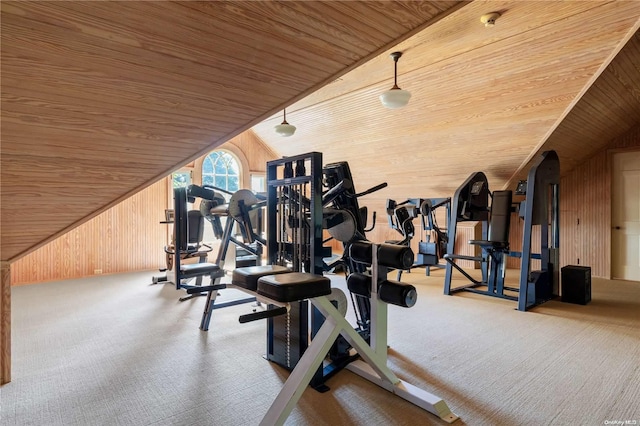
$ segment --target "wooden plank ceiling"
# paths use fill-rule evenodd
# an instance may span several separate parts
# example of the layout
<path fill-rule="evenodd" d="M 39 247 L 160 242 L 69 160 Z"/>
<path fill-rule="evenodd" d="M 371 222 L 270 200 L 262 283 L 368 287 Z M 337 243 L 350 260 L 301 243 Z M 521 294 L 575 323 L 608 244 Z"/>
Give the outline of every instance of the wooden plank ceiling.
<path fill-rule="evenodd" d="M 455 1 L 277 2 L 273 1 L 239 2 L 21 2 L 3 1 L 2 6 L 2 95 L 1 200 L 2 204 L 1 259 L 12 261 L 80 224 L 172 171 L 331 81 L 464 5 Z M 135 249 L 136 235 L 123 236 L 122 246 Z"/>
<path fill-rule="evenodd" d="M 514 1 L 484 2 L 474 1 L 323 88 L 287 108 L 287 121 L 298 128 L 294 136 L 285 139 L 275 134 L 272 127 L 283 120 L 279 113 L 252 128 L 260 137 L 281 155 L 291 155 L 312 150 L 324 152 L 325 162 L 349 160 L 359 192 L 385 180 L 390 186 L 366 199 L 374 208 L 383 209 L 383 198 L 436 197 L 452 196 L 456 188 L 474 171 L 485 171 L 492 190 L 515 186 L 517 178 L 525 176 L 530 166 L 529 160 L 542 149 L 558 149 L 564 172 L 640 121 L 640 62 L 637 31 L 640 17 L 640 2 L 532 2 Z M 393 63 L 388 54 L 396 50 L 405 52 L 398 64 L 398 85 L 413 94 L 408 106 L 399 110 L 384 109 L 377 96 L 393 84 Z M 484 28 L 479 16 L 494 11 L 502 12 L 494 27 Z M 630 37 L 627 47 L 615 56 Z"/>
<path fill-rule="evenodd" d="M 618 54 L 576 104 L 552 131 L 548 139 L 544 140 L 540 150 L 543 151 L 553 149 L 558 153 L 563 170 L 570 170 L 598 151 L 608 142 L 626 133 L 634 126 L 640 124 L 640 31 L 636 32 Z M 534 158 L 523 163 L 523 167 L 515 174 L 508 184 L 513 185 L 520 179 L 526 179 L 527 171 L 531 168 Z"/>

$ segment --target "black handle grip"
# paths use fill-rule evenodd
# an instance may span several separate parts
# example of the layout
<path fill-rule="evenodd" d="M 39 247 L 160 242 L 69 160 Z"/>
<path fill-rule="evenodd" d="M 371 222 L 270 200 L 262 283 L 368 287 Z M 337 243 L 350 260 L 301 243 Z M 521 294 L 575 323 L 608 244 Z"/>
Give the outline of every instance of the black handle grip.
<path fill-rule="evenodd" d="M 283 315 L 287 313 L 287 307 L 280 307 L 278 308 L 268 309 L 264 311 L 257 312 L 249 314 L 242 315 L 238 318 L 240 323 L 245 323 L 257 320 L 274 317 L 276 316 Z"/>
<path fill-rule="evenodd" d="M 337 198 L 345 192 L 345 191 L 353 188 L 352 182 L 348 179 L 344 179 L 336 185 L 330 189 L 323 195 L 322 200 L 322 204 L 324 208 L 331 203 Z"/>
<path fill-rule="evenodd" d="M 375 192 L 384 188 L 388 186 L 387 182 L 380 184 L 373 187 L 363 192 L 356 194 L 355 195 L 356 198 L 359 197 Z"/>

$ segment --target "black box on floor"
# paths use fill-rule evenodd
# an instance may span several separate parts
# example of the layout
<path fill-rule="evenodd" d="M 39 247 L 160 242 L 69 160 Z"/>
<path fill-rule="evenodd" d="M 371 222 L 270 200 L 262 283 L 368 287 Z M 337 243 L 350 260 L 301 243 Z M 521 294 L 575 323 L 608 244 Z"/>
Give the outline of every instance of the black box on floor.
<path fill-rule="evenodd" d="M 591 301 L 591 267 L 569 265 L 561 268 L 561 298 L 562 302 L 565 302 L 585 305 Z"/>

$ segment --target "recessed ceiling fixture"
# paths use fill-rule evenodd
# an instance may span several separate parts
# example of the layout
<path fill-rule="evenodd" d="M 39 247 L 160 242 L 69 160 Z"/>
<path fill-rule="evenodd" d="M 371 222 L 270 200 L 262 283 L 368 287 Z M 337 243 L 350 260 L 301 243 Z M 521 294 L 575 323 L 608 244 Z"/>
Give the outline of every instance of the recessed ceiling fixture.
<path fill-rule="evenodd" d="M 292 136 L 295 132 L 296 131 L 296 127 L 290 124 L 286 121 L 286 109 L 284 109 L 283 112 L 283 122 L 280 124 L 275 126 L 275 132 L 281 136 L 286 137 Z"/>
<path fill-rule="evenodd" d="M 498 19 L 501 15 L 500 13 L 496 12 L 492 12 L 481 16 L 480 21 L 485 24 L 485 27 L 493 27 L 495 24 L 496 19 Z"/>
<path fill-rule="evenodd" d="M 406 106 L 411 96 L 411 93 L 405 90 L 400 89 L 397 84 L 397 65 L 398 59 L 402 56 L 402 52 L 394 52 L 389 55 L 394 61 L 394 86 L 380 95 L 380 100 L 385 107 L 392 109 L 402 108 L 402 107 Z"/>

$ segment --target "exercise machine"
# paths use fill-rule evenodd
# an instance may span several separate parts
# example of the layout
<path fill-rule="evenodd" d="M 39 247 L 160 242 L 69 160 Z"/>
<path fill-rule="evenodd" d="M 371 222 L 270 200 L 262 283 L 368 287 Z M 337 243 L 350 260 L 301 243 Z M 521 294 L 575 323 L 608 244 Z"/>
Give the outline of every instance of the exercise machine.
<path fill-rule="evenodd" d="M 425 267 L 426 276 L 430 276 L 431 267 L 444 268 L 444 264 L 438 262 L 445 255 L 448 238 L 447 233 L 448 221 L 450 214 L 451 198 L 411 198 L 397 204 L 394 200 L 388 199 L 386 205 L 389 227 L 397 231 L 403 236 L 402 240 L 385 241 L 389 243 L 403 245 L 410 245 L 412 239 L 415 235 L 415 228 L 412 221 L 419 217 L 421 226 L 420 232 L 421 238 L 418 244 L 417 258 L 412 266 L 406 271 L 419 267 Z M 436 210 L 443 207 L 446 213 L 444 227 L 439 226 L 436 217 Z M 397 279 L 400 280 L 403 271 L 399 269 Z"/>
<path fill-rule="evenodd" d="M 410 247 L 386 244 L 376 245 L 364 240 L 364 221 L 351 180 L 347 163 L 322 169 L 322 154 L 312 153 L 267 162 L 267 256 L 269 264 L 235 269 L 228 287 L 240 289 L 254 295 L 268 309 L 243 315 L 238 319 L 242 323 L 267 318 L 267 358 L 291 371 L 290 376 L 260 424 L 267 425 L 282 425 L 308 385 L 322 391 L 327 389 L 323 382 L 341 369 L 346 368 L 449 422 L 457 418 L 442 399 L 398 379 L 387 365 L 387 303 L 409 308 L 415 304 L 417 295 L 414 286 L 385 279 L 389 269 L 405 269 L 414 262 Z M 366 323 L 367 329 L 366 338 L 348 322 L 328 278 L 322 275 L 324 254 L 322 234 L 324 228 L 346 241 L 347 252 L 344 261 L 352 271 L 347 281 L 350 292 L 369 301 Z M 336 356 L 349 352 L 349 358 L 336 364 Z M 322 193 L 322 175 L 330 189 Z M 337 342 L 346 342 L 346 348 Z"/>
<path fill-rule="evenodd" d="M 364 273 L 367 268 L 363 263 L 354 261 L 350 255 L 350 248 L 353 243 L 367 240 L 366 233 L 374 229 L 376 222 L 376 211 L 372 215 L 372 226 L 367 229 L 368 215 L 368 207 L 360 207 L 358 200 L 362 196 L 370 194 L 386 187 L 388 183 L 381 183 L 360 193 L 356 192 L 349 163 L 344 161 L 327 164 L 323 170 L 323 180 L 325 187 L 330 188 L 324 193 L 323 202 L 325 207 L 323 227 L 327 229 L 331 237 L 343 243 L 343 255 L 336 263 L 340 263 L 348 275 L 355 273 Z M 371 310 L 371 303 L 369 298 L 350 291 L 350 296 L 356 317 L 357 331 L 365 340 L 369 342 Z M 336 346 L 349 349 L 348 343 L 339 339 Z"/>
<path fill-rule="evenodd" d="M 206 263 L 209 254 L 212 250 L 211 246 L 203 242 L 204 226 L 204 218 L 199 210 L 187 210 L 187 247 L 186 251 L 180 252 L 181 260 L 197 258 L 199 263 Z M 166 268 L 160 269 L 160 272 L 165 272 L 165 276 L 152 276 L 152 284 L 165 283 L 174 283 L 175 279 L 174 264 L 175 248 L 174 231 L 172 234 L 172 240 L 170 245 L 164 247 L 166 262 Z M 161 222 L 161 224 L 174 225 L 174 209 L 165 210 L 166 220 Z M 201 285 L 202 277 L 198 277 L 195 285 Z"/>
<path fill-rule="evenodd" d="M 529 172 L 527 181 L 520 181 L 515 192 L 516 197 L 526 197 L 518 202 L 514 200 L 514 193 L 510 190 L 490 191 L 486 175 L 481 172 L 472 173 L 456 191 L 452 200 L 447 250 L 445 255 L 446 267 L 444 293 L 450 295 L 460 291 L 466 291 L 511 300 L 518 302 L 518 310 L 525 311 L 558 295 L 559 229 L 559 161 L 555 151 L 545 151 L 535 162 Z M 456 223 L 465 221 L 481 222 L 481 240 L 470 240 L 469 244 L 479 247 L 481 256 L 471 256 L 456 254 Z M 518 287 L 505 286 L 506 256 L 521 258 L 520 278 Z M 511 251 L 509 235 L 513 213 L 523 220 L 523 232 L 522 251 Z M 456 259 L 480 262 L 481 279 L 476 279 L 456 263 Z M 460 272 L 471 283 L 452 288 L 453 270 Z M 539 229 L 540 253 L 533 253 L 532 245 L 534 226 Z M 540 260 L 541 269 L 532 271 L 532 260 Z"/>
<path fill-rule="evenodd" d="M 189 224 L 187 208 L 188 188 L 174 188 L 174 233 L 173 237 L 174 245 L 174 260 L 173 267 L 174 275 L 173 280 L 177 289 L 186 289 L 188 294 L 190 289 L 198 289 L 203 287 L 201 284 L 201 278 L 207 276 L 210 278 L 210 285 L 213 286 L 218 284 L 221 277 L 225 275 L 221 264 L 216 263 L 202 262 L 191 264 L 182 264 L 183 253 L 188 252 L 189 248 L 188 240 L 189 230 Z M 191 285 L 186 282 L 193 278 L 197 278 L 196 285 Z"/>
<path fill-rule="evenodd" d="M 187 188 L 174 188 L 174 208 L 176 218 L 174 224 L 174 242 L 178 231 L 182 235 L 196 235 L 198 241 L 202 241 L 203 225 L 205 219 L 211 223 L 216 237 L 220 239 L 220 243 L 216 258 L 213 264 L 207 262 L 208 254 L 212 249 L 208 246 L 208 250 L 196 252 L 200 259 L 199 264 L 217 265 L 217 269 L 210 286 L 205 287 L 211 292 L 201 291 L 203 275 L 186 276 L 176 267 L 169 270 L 164 281 L 174 283 L 177 289 L 187 290 L 188 295 L 178 300 L 184 301 L 197 296 L 207 296 L 207 303 L 200 328 L 207 332 L 212 310 L 244 303 L 254 302 L 255 298 L 244 298 L 231 300 L 213 305 L 218 294 L 211 286 L 221 290 L 220 281 L 225 276 L 224 266 L 231 243 L 249 255 L 243 260 L 236 257 L 236 265 L 242 261 L 241 266 L 260 264 L 262 257 L 262 247 L 267 243 L 261 235 L 262 231 L 261 220 L 263 208 L 267 201 L 260 201 L 251 191 L 242 189 L 233 193 L 217 188 L 189 185 Z M 178 213 L 186 211 L 188 203 L 193 203 L 200 197 L 200 209 L 187 211 L 187 220 L 183 223 L 177 220 Z M 173 260 L 179 253 L 181 261 L 194 255 L 186 256 L 185 253 L 191 253 L 193 246 L 188 244 L 188 249 L 179 251 L 172 249 L 166 251 L 172 254 Z M 228 204 L 218 191 L 225 192 L 231 195 Z M 190 265 L 182 265 L 184 270 L 195 269 Z M 188 283 L 195 277 L 195 285 Z M 237 228 L 241 234 L 235 236 Z"/>
<path fill-rule="evenodd" d="M 271 266 L 262 271 L 233 271 L 236 285 L 249 287 L 254 281 L 259 299 L 266 296 L 272 309 L 270 315 L 280 315 L 289 310 L 292 303 L 300 303 L 305 299 L 323 315 L 324 321 L 262 420 L 261 425 L 283 425 L 303 393 L 327 357 L 337 337 L 340 336 L 352 346 L 360 358 L 349 363 L 345 368 L 377 385 L 450 423 L 458 418 L 441 398 L 399 379 L 387 366 L 387 319 L 389 303 L 409 308 L 415 304 L 417 296 L 414 286 L 393 281 L 386 280 L 387 268 L 402 268 L 413 262 L 413 254 L 410 247 L 386 244 L 379 245 L 366 242 L 356 242 L 350 246 L 352 261 L 370 265 L 370 275 L 352 274 L 349 278 L 349 286 L 370 298 L 372 304 L 371 339 L 368 343 L 351 325 L 330 299 L 330 279 L 314 274 L 276 270 L 275 275 Z"/>
<path fill-rule="evenodd" d="M 223 268 L 225 264 L 229 248 L 232 243 L 236 249 L 236 267 L 252 265 L 256 266 L 262 264 L 263 250 L 266 245 L 266 240 L 262 234 L 262 212 L 266 206 L 266 200 L 261 200 L 251 191 L 242 188 L 232 194 L 227 206 L 214 206 L 206 212 L 208 206 L 203 207 L 204 213 L 214 217 L 210 219 L 213 224 L 216 218 L 225 217 L 225 223 L 220 237 L 221 241 L 216 260 L 216 264 Z M 209 288 L 191 288 L 187 293 L 198 294 L 206 294 L 206 300 L 199 328 L 203 331 L 208 331 L 214 310 L 222 308 L 256 301 L 255 297 L 243 297 L 223 302 L 218 301 L 219 291 L 226 287 L 218 282 Z M 234 235 L 236 228 L 241 232 L 239 236 Z M 237 254 L 240 249 L 244 253 L 240 258 Z"/>
<path fill-rule="evenodd" d="M 556 151 L 544 151 L 536 160 L 528 174 L 526 183 L 520 182 L 516 193 L 527 197 L 519 204 L 519 215 L 523 220 L 523 239 L 521 252 L 511 254 L 521 258 L 518 307 L 519 311 L 525 311 L 555 297 L 559 297 L 559 271 L 559 243 L 560 225 L 559 203 L 560 164 Z M 532 245 L 535 225 L 539 231 L 540 249 L 539 254 L 532 252 Z M 532 259 L 540 259 L 540 270 L 532 270 Z M 523 194 L 522 188 L 527 188 Z"/>
<path fill-rule="evenodd" d="M 311 153 L 267 162 L 267 257 L 270 264 L 234 269 L 231 284 L 222 284 L 228 288 L 236 288 L 255 296 L 268 309 L 239 316 L 240 323 L 267 319 L 267 358 L 292 372 L 260 424 L 282 426 L 308 385 L 320 390 L 326 379 L 344 367 L 448 422 L 452 422 L 457 418 L 442 399 L 399 379 L 387 366 L 387 307 L 389 303 L 409 308 L 416 303 L 417 293 L 413 286 L 385 279 L 389 270 L 406 268 L 414 262 L 411 247 L 387 244 L 377 245 L 364 240 L 364 224 L 352 184 L 347 183 L 348 165 L 340 164 L 338 173 L 332 166 L 325 174 L 322 168 L 322 153 Z M 350 291 L 369 301 L 368 331 L 366 338 L 346 320 L 329 278 L 323 276 L 323 246 L 322 233 L 325 228 L 346 237 L 348 251 L 344 261 L 353 271 L 346 282 Z M 350 355 L 349 360 L 336 367 L 335 354 L 338 341 L 347 342 Z M 344 176 L 322 193 L 322 175 Z M 348 212 L 344 216 L 336 206 L 348 206 Z M 318 315 L 308 313 L 311 305 Z"/>
<path fill-rule="evenodd" d="M 447 253 L 444 257 L 446 261 L 445 286 L 445 294 L 451 294 L 463 290 L 517 301 L 517 296 L 510 295 L 504 290 L 517 291 L 517 289 L 504 286 L 505 270 L 505 257 L 509 250 L 509 237 L 511 210 L 512 191 L 500 191 L 490 192 L 488 182 L 484 172 L 475 172 L 455 192 L 452 203 L 453 207 L 451 214 Z M 481 256 L 471 256 L 456 254 L 455 244 L 457 224 L 464 221 L 480 221 L 482 228 L 481 240 L 470 240 L 469 244 L 480 247 Z M 479 262 L 482 276 L 481 280 L 477 280 L 456 263 L 455 260 L 466 260 Z M 472 283 L 455 288 L 451 288 L 451 281 L 454 268 Z"/>

